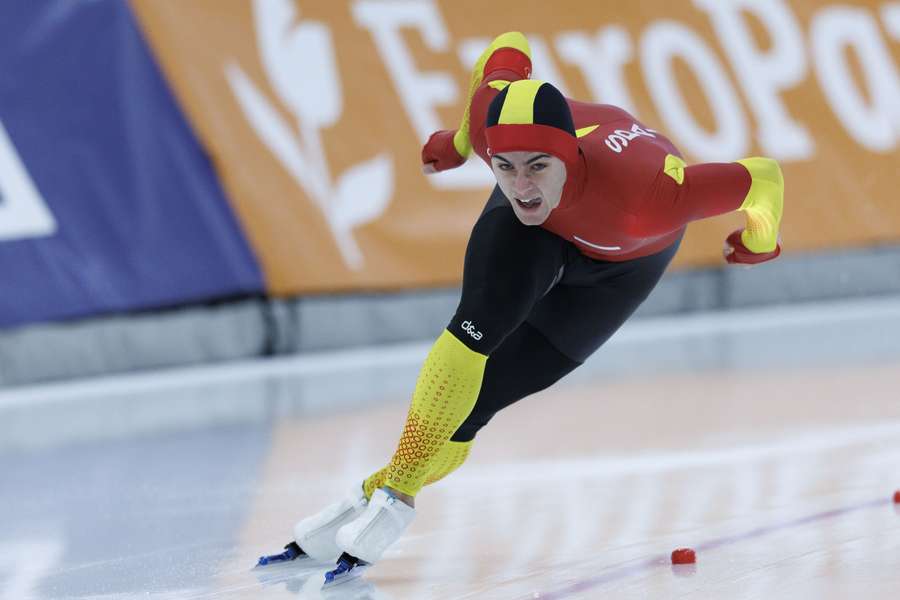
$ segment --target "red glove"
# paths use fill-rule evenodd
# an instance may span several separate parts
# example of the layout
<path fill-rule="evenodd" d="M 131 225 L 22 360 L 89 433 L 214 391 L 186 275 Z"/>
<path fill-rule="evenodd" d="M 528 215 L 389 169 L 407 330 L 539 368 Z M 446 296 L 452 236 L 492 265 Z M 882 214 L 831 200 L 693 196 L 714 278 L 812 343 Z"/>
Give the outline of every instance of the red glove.
<path fill-rule="evenodd" d="M 765 262 L 774 259 L 780 255 L 781 249 L 780 243 L 777 243 L 774 251 L 766 253 L 754 253 L 745 247 L 741 239 L 741 234 L 743 230 L 738 230 L 733 232 L 727 237 L 723 251 L 723 255 L 729 264 L 745 264 L 750 265 Z"/>
<path fill-rule="evenodd" d="M 466 157 L 460 156 L 455 147 L 453 140 L 456 132 L 449 130 L 441 130 L 432 134 L 423 147 L 422 152 L 422 160 L 426 172 L 433 172 L 442 171 L 458 167 L 466 162 Z M 431 169 L 427 168 L 431 164 Z"/>

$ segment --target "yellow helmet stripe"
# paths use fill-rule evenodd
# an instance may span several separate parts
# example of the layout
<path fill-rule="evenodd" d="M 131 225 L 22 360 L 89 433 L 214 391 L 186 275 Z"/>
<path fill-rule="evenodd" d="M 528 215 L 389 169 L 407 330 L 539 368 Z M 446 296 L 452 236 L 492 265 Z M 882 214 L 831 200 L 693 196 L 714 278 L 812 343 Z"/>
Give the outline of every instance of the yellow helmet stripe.
<path fill-rule="evenodd" d="M 518 80 L 508 87 L 507 95 L 499 116 L 498 124 L 533 124 L 534 115 L 534 100 L 539 88 L 545 82 L 537 80 Z"/>

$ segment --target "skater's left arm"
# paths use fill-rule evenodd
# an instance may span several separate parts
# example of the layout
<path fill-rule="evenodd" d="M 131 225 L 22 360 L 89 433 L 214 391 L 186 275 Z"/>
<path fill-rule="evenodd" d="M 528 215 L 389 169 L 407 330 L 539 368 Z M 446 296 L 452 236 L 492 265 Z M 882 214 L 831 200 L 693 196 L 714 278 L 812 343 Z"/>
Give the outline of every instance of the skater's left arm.
<path fill-rule="evenodd" d="M 690 222 L 735 211 L 745 212 L 747 226 L 729 235 L 726 241 L 726 260 L 730 263 L 752 264 L 774 259 L 781 253 L 778 238 L 783 209 L 784 181 L 778 162 L 772 159 L 757 157 L 743 159 L 730 163 L 709 163 L 687 166 L 681 158 L 670 154 L 665 157 L 663 168 L 658 172 L 643 204 L 635 217 L 633 234 L 647 237 L 677 230 Z"/>

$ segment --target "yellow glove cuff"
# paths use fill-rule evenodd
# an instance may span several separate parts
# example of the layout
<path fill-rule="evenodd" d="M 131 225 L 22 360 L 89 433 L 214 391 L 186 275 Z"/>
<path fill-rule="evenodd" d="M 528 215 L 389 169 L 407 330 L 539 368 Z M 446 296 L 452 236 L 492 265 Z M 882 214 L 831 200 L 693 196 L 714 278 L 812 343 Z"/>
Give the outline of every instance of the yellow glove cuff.
<path fill-rule="evenodd" d="M 739 209 L 745 212 L 747 217 L 747 226 L 741 236 L 742 242 L 752 253 L 765 253 L 774 251 L 777 245 L 778 236 L 783 210 L 784 180 L 779 164 L 773 159 L 758 157 L 753 157 L 736 161 L 747 169 L 751 176 L 751 186 L 744 201 Z"/>

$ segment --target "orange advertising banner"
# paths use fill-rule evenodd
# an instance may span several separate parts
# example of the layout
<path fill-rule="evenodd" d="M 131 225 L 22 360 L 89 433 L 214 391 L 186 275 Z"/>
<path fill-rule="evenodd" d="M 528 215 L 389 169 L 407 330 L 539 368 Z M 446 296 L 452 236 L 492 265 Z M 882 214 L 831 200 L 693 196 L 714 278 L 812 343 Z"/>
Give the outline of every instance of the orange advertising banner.
<path fill-rule="evenodd" d="M 786 175 L 786 204 L 783 236 L 786 253 L 900 241 L 900 202 L 896 202 L 900 151 L 900 3 L 895 1 L 749 0 L 644 1 L 639 3 L 483 1 L 358 0 L 349 2 L 297 0 L 132 0 L 133 9 L 181 106 L 212 157 L 223 185 L 262 265 L 270 292 L 277 295 L 330 291 L 430 286 L 459 282 L 467 236 L 492 187 L 492 172 L 474 156 L 464 167 L 428 178 L 420 173 L 420 146 L 434 130 L 456 127 L 463 110 L 471 65 L 493 36 L 515 29 L 527 34 L 534 54 L 534 78 L 549 80 L 571 98 L 620 105 L 674 140 L 690 162 L 727 161 L 756 154 L 779 159 Z M 692 224 L 675 264 L 690 267 L 720 263 L 723 238 L 743 221 L 732 215 Z"/>

